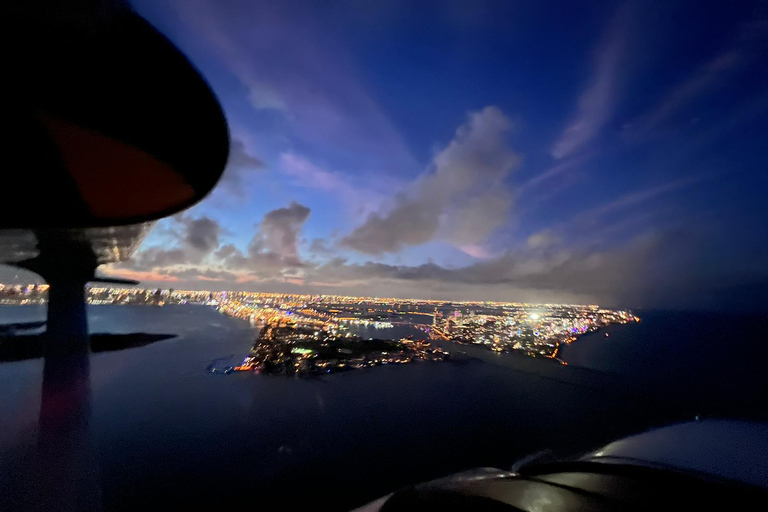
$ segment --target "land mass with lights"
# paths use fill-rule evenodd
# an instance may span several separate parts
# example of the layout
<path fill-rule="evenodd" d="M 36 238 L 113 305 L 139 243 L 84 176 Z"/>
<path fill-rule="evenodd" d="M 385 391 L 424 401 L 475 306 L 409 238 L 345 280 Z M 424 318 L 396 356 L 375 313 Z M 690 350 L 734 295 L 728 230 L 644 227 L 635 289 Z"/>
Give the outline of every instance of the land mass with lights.
<path fill-rule="evenodd" d="M 220 313 L 248 321 L 260 329 L 252 349 L 240 365 L 224 368 L 210 368 L 215 373 L 251 372 L 267 374 L 321 374 L 389 364 L 402 364 L 420 361 L 439 361 L 460 358 L 462 344 L 477 346 L 495 352 L 517 354 L 566 364 L 557 357 L 562 346 L 572 343 L 581 336 L 612 324 L 638 323 L 641 319 L 629 311 L 603 308 L 596 305 L 573 305 L 454 301 L 244 292 L 222 292 L 100 287 L 88 287 L 86 294 L 88 302 L 95 305 L 141 305 L 158 307 L 169 305 L 204 305 L 217 308 Z M 0 285 L 0 305 L 24 305 L 45 303 L 48 285 Z M 446 350 L 447 341 L 457 350 Z M 376 332 L 375 337 L 360 334 Z"/>

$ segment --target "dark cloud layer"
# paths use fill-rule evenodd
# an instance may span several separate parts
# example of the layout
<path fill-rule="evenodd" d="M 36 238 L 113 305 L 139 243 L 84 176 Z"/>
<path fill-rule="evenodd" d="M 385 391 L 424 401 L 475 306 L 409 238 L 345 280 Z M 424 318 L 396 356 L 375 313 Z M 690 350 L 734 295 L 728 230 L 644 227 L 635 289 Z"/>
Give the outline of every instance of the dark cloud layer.
<path fill-rule="evenodd" d="M 574 250 L 557 249 L 544 252 L 527 249 L 509 252 L 499 257 L 479 262 L 465 267 L 450 269 L 431 263 L 414 266 L 401 266 L 369 262 L 362 264 L 353 264 L 341 259 L 336 259 L 312 269 L 309 275 L 319 281 L 345 283 L 360 283 L 385 281 L 398 282 L 405 288 L 442 286 L 464 296 L 469 292 L 474 296 L 484 296 L 490 300 L 523 300 L 527 297 L 587 297 L 606 303 L 644 303 L 646 294 L 656 288 L 670 294 L 674 289 L 685 288 L 688 283 L 675 279 L 673 268 L 678 269 L 686 263 L 667 236 L 641 237 L 625 246 L 608 251 Z M 667 269 L 662 276 L 653 271 L 662 259 Z"/>
<path fill-rule="evenodd" d="M 534 244 L 461 268 L 448 268 L 432 263 L 411 266 L 371 262 L 357 263 L 338 257 L 321 262 L 300 259 L 298 249 L 302 228 L 310 213 L 307 207 L 295 202 L 266 214 L 245 254 L 232 245 L 223 245 L 213 252 L 219 265 L 196 264 L 190 257 L 191 248 L 166 250 L 148 249 L 141 254 L 141 265 L 158 265 L 160 275 L 200 288 L 200 281 L 215 289 L 251 289 L 255 286 L 264 291 L 323 293 L 433 298 L 532 302 L 591 303 L 635 307 L 715 307 L 757 309 L 768 300 L 768 272 L 752 268 L 730 273 L 714 271 L 716 256 L 705 258 L 702 254 L 712 253 L 710 240 L 683 232 L 668 232 L 642 235 L 610 249 L 566 248 L 553 239 L 546 244 Z M 314 240 L 312 246 L 325 247 L 323 240 Z"/>

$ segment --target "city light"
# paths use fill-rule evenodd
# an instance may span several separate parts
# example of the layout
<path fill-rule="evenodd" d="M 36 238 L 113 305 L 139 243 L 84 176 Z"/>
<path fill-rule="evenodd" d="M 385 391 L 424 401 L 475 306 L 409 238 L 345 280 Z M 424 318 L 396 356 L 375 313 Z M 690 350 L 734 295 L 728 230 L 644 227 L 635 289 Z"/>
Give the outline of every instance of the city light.
<path fill-rule="evenodd" d="M 254 371 L 260 373 L 324 373 L 371 366 L 429 360 L 439 361 L 447 358 L 447 353 L 431 345 L 430 341 L 448 341 L 456 344 L 476 345 L 498 353 L 515 353 L 537 358 L 557 359 L 562 346 L 572 343 L 582 336 L 613 324 L 639 322 L 640 318 L 628 311 L 614 310 L 592 305 L 572 305 L 404 299 L 327 295 L 278 294 L 274 293 L 98 287 L 87 287 L 86 294 L 88 304 L 164 307 L 209 307 L 229 316 L 247 321 L 261 330 L 253 350 L 240 366 L 229 368 L 228 371 Z M 11 305 L 45 304 L 48 285 L 0 285 L 0 304 Z M 405 338 L 390 334 L 403 326 L 418 334 Z M 358 335 L 366 332 L 365 340 Z"/>

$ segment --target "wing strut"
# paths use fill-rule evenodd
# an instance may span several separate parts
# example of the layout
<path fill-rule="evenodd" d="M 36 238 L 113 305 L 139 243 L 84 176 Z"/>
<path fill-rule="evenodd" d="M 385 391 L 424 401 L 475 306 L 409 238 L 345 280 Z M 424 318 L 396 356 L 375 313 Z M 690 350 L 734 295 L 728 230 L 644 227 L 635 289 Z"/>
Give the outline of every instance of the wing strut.
<path fill-rule="evenodd" d="M 82 230 L 54 230 L 36 230 L 39 255 L 16 265 L 41 275 L 49 285 L 46 330 L 44 340 L 44 365 L 38 441 L 37 466 L 42 482 L 46 482 L 39 497 L 44 507 L 52 510 L 64 505 L 73 510 L 100 510 L 101 497 L 96 460 L 90 437 L 90 415 L 91 401 L 89 357 L 90 349 L 85 294 L 85 286 L 88 281 L 96 280 L 95 273 L 98 262 L 90 243 Z"/>

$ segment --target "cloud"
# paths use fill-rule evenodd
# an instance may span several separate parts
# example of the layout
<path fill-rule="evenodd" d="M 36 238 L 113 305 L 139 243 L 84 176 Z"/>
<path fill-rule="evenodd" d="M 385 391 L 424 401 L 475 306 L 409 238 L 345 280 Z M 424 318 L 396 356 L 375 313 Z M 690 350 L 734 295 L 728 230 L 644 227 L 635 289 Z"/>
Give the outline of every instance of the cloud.
<path fill-rule="evenodd" d="M 511 194 L 506 189 L 500 188 L 496 190 L 490 190 L 477 196 L 468 198 L 466 202 L 460 203 L 449 211 L 445 216 L 440 232 L 442 238 L 459 247 L 475 246 L 487 240 L 494 230 L 505 222 L 511 205 Z"/>
<path fill-rule="evenodd" d="M 464 245 L 458 247 L 466 254 L 478 259 L 487 259 L 496 256 L 489 248 L 479 245 Z"/>
<path fill-rule="evenodd" d="M 594 74 L 589 84 L 579 97 L 576 115 L 568 124 L 551 149 L 551 155 L 557 159 L 562 159 L 575 153 L 598 135 L 601 130 L 610 120 L 615 107 L 617 78 L 618 68 L 623 54 L 624 44 L 621 19 L 626 15 L 622 9 L 598 50 L 595 65 Z"/>
<path fill-rule="evenodd" d="M 528 236 L 527 243 L 528 247 L 535 250 L 548 248 L 560 240 L 560 239 L 549 230 L 543 230 Z"/>
<path fill-rule="evenodd" d="M 615 212 L 632 207 L 641 205 L 694 185 L 702 181 L 703 177 L 698 176 L 682 178 L 665 183 L 633 191 L 608 202 L 582 212 L 576 215 L 567 221 L 568 225 L 579 224 L 586 224 L 596 222 L 599 218 L 611 213 L 615 215 Z"/>
<path fill-rule="evenodd" d="M 341 244 L 365 254 L 379 254 L 389 252 L 396 252 L 407 246 L 416 246 L 427 242 L 433 238 L 439 226 L 439 211 L 431 204 L 420 203 L 418 199 L 409 199 L 399 196 L 393 209 L 388 213 L 384 215 L 377 213 L 370 214 L 365 223 L 357 228 L 350 234 L 342 239 Z"/>
<path fill-rule="evenodd" d="M 258 158 L 251 155 L 247 150 L 244 143 L 241 139 L 233 137 L 230 144 L 230 151 L 229 158 L 227 163 L 228 167 L 237 168 L 241 168 L 258 169 L 264 166 L 263 162 Z"/>
<path fill-rule="evenodd" d="M 145 251 L 155 259 L 144 258 L 146 263 L 171 263 L 166 268 L 117 269 L 116 274 L 143 279 L 165 286 L 236 290 L 241 289 L 298 293 L 332 293 L 368 296 L 389 296 L 462 300 L 488 300 L 530 302 L 593 303 L 631 307 L 718 307 L 743 303 L 737 292 L 748 289 L 753 296 L 765 295 L 768 273 L 759 264 L 740 272 L 715 266 L 711 263 L 721 256 L 721 248 L 714 251 L 709 237 L 679 231 L 647 232 L 610 247 L 598 248 L 568 244 L 547 230 L 532 235 L 525 246 L 458 268 L 447 268 L 431 262 L 413 266 L 373 262 L 355 263 L 340 257 L 327 258 L 323 261 L 299 259 L 298 248 L 302 228 L 311 211 L 296 202 L 268 213 L 260 223 L 246 254 L 229 244 L 220 246 L 214 253 L 220 263 L 185 261 L 183 265 L 176 265 L 176 250 L 165 251 L 166 260 L 159 259 L 155 250 Z M 618 208 L 655 195 L 649 190 L 616 204 Z M 750 251 L 735 244 L 732 250 Z M 324 247 L 316 238 L 312 246 Z M 657 188 L 656 194 L 664 193 L 663 188 Z"/>
<path fill-rule="evenodd" d="M 291 153 L 283 153 L 280 157 L 280 168 L 285 175 L 291 178 L 291 185 L 304 188 L 308 188 L 325 192 L 340 200 L 355 216 L 367 215 L 377 208 L 383 200 L 382 194 L 372 188 L 355 184 L 350 177 L 337 172 L 329 171 L 313 163 L 304 157 Z"/>
<path fill-rule="evenodd" d="M 347 181 L 342 175 L 325 170 L 315 165 L 305 158 L 291 153 L 283 153 L 280 157 L 282 172 L 293 179 L 293 185 L 321 190 L 329 192 L 348 192 L 350 187 Z"/>
<path fill-rule="evenodd" d="M 303 280 L 309 285 L 318 281 L 342 293 L 381 294 L 387 289 L 397 296 L 429 298 L 534 302 L 585 302 L 631 307 L 724 307 L 744 303 L 736 294 L 718 294 L 719 289 L 735 290 L 747 287 L 757 288 L 765 296 L 768 273 L 764 269 L 756 274 L 732 275 L 722 271 L 713 272 L 701 255 L 707 253 L 712 241 L 689 232 L 669 231 L 644 233 L 612 248 L 593 249 L 566 248 L 556 239 L 547 237 L 546 244 L 507 252 L 503 255 L 460 268 L 450 269 L 431 263 L 414 266 L 402 266 L 371 262 L 356 264 L 338 258 L 308 270 Z"/>
<path fill-rule="evenodd" d="M 160 247 L 150 247 L 140 251 L 130 260 L 122 265 L 129 267 L 149 269 L 154 269 L 160 267 L 164 267 L 183 264 L 188 262 L 193 259 L 197 260 L 197 258 L 192 258 L 192 253 L 185 248 L 165 249 Z"/>
<path fill-rule="evenodd" d="M 250 88 L 247 96 L 252 105 L 259 110 L 276 110 L 281 111 L 288 108 L 281 94 L 266 81 L 253 80 L 249 82 Z"/>
<path fill-rule="evenodd" d="M 738 26 L 734 35 L 723 48 L 708 60 L 694 68 L 687 76 L 674 86 L 648 111 L 627 125 L 627 139 L 631 142 L 642 142 L 666 124 L 671 125 L 677 118 L 689 125 L 698 121 L 698 113 L 684 115 L 690 106 L 700 100 L 737 79 L 752 80 L 757 68 L 761 67 L 766 49 L 764 41 L 768 35 L 766 20 L 753 20 Z M 740 104 L 729 116 L 750 117 L 751 104 L 762 102 L 759 97 Z M 718 119 L 714 124 L 713 131 L 722 133 L 729 130 L 722 128 L 729 122 Z M 701 142 L 686 145 L 692 149 L 706 144 Z M 719 107 L 719 114 L 724 115 L 729 109 Z M 745 99 L 738 94 L 735 99 Z"/>
<path fill-rule="evenodd" d="M 299 261 L 298 248 L 298 239 L 300 231 L 310 214 L 310 208 L 293 201 L 287 207 L 275 209 L 267 213 L 259 226 L 258 230 L 251 243 L 249 250 L 249 254 L 274 254 L 287 261 Z"/>
<path fill-rule="evenodd" d="M 547 169 L 530 178 L 522 184 L 518 189 L 519 194 L 526 193 L 533 189 L 542 183 L 557 177 L 562 177 L 563 174 L 574 171 L 576 167 L 583 163 L 587 160 L 586 156 L 581 156 L 568 159 L 559 162 Z"/>
<path fill-rule="evenodd" d="M 505 222 L 513 198 L 503 182 L 519 164 L 520 158 L 507 147 L 505 137 L 511 126 L 509 119 L 496 107 L 490 106 L 469 114 L 467 123 L 459 128 L 450 144 L 433 158 L 431 169 L 405 191 L 395 196 L 387 211 L 370 213 L 365 222 L 342 240 L 342 245 L 367 254 L 379 254 L 398 251 L 405 247 L 423 244 L 438 236 L 457 245 L 475 245 L 484 241 L 492 231 Z"/>
<path fill-rule="evenodd" d="M 227 166 L 217 187 L 217 190 L 222 189 L 226 191 L 229 195 L 241 198 L 245 197 L 246 188 L 243 186 L 251 180 L 254 173 L 263 170 L 265 167 L 263 162 L 258 158 L 252 155 L 247 151 L 244 143 L 241 139 L 233 137 L 230 144 L 230 152 Z"/>
<path fill-rule="evenodd" d="M 172 247 L 163 247 L 157 246 L 143 247 L 129 260 L 118 265 L 119 267 L 130 268 L 136 270 L 151 270 L 159 268 L 189 264 L 198 264 L 218 248 L 223 230 L 218 221 L 205 216 L 193 218 L 182 215 L 177 215 L 171 220 L 183 229 L 177 234 L 178 246 Z"/>
<path fill-rule="evenodd" d="M 161 286 L 168 286 L 168 283 L 175 283 L 179 281 L 178 277 L 173 276 L 153 270 L 138 270 L 131 268 L 127 268 L 124 263 L 116 264 L 112 263 L 101 267 L 103 275 L 118 277 L 128 279 L 137 280 L 143 283 L 149 283 Z"/>
<path fill-rule="evenodd" d="M 184 280 L 214 282 L 234 282 L 238 278 L 238 274 L 225 270 L 219 270 L 208 268 L 191 267 L 191 268 L 167 270 L 159 273 L 171 280 L 179 281 Z"/>
<path fill-rule="evenodd" d="M 336 148 L 342 153 L 364 159 L 368 164 L 381 166 L 383 161 L 392 164 L 392 168 L 416 168 L 415 163 L 404 142 L 387 117 L 361 84 L 348 59 L 343 45 L 337 42 L 332 34 L 316 20 L 311 7 L 289 3 L 258 1 L 236 4 L 203 0 L 185 0 L 174 3 L 179 16 L 207 42 L 208 47 L 216 51 L 222 61 L 246 88 L 249 101 L 257 111 L 282 118 L 281 126 L 287 127 L 289 134 L 326 151 Z"/>
<path fill-rule="evenodd" d="M 301 231 L 310 214 L 309 208 L 294 201 L 286 207 L 279 208 L 268 212 L 260 223 L 245 253 L 231 244 L 223 245 L 216 251 L 215 255 L 225 269 L 240 271 L 239 278 L 249 276 L 255 278 L 283 276 L 296 274 L 296 270 L 305 266 L 299 255 L 299 240 Z"/>
<path fill-rule="evenodd" d="M 238 250 L 235 245 L 231 244 L 227 244 L 222 246 L 215 252 L 215 256 L 219 259 L 225 259 L 237 254 Z"/>
<path fill-rule="evenodd" d="M 740 51 L 728 51 L 720 54 L 708 62 L 667 94 L 660 103 L 644 116 L 645 120 L 643 124 L 644 129 L 649 130 L 659 125 L 687 105 L 706 92 L 712 90 L 717 84 L 721 82 L 725 75 L 740 65 L 745 59 Z"/>
<path fill-rule="evenodd" d="M 233 244 L 221 244 L 222 228 L 218 222 L 205 216 L 193 218 L 178 215 L 172 220 L 184 228 L 178 236 L 178 246 L 169 248 L 153 246 L 141 250 L 130 260 L 107 268 L 127 276 L 126 271 L 134 275 L 143 272 L 154 280 L 184 280 L 240 282 L 246 280 L 297 276 L 305 265 L 299 254 L 299 243 L 301 231 L 310 214 L 309 208 L 294 201 L 287 206 L 269 211 L 258 225 L 246 251 L 241 250 Z"/>
<path fill-rule="evenodd" d="M 331 256 L 335 254 L 335 252 L 332 248 L 328 246 L 328 242 L 324 239 L 320 238 L 314 238 L 309 245 L 308 252 L 316 257 L 320 257 L 321 258 Z"/>
<path fill-rule="evenodd" d="M 218 247 L 222 229 L 218 222 L 204 216 L 196 219 L 191 219 L 185 218 L 181 221 L 186 225 L 185 241 L 188 246 L 205 254 L 209 253 Z"/>

